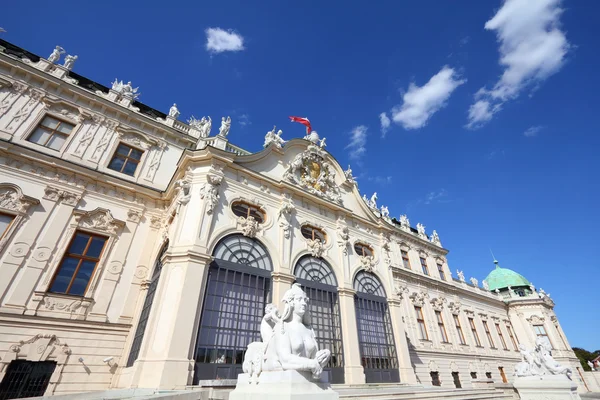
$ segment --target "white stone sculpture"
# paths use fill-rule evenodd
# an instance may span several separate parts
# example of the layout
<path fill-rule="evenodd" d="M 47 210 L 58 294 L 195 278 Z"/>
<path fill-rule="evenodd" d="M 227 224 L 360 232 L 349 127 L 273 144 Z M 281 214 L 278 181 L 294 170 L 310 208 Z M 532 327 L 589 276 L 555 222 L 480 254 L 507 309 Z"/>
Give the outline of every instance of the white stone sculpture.
<path fill-rule="evenodd" d="M 478 287 L 478 280 L 476 278 L 472 277 L 470 279 L 471 284 L 475 286 L 476 287 Z"/>
<path fill-rule="evenodd" d="M 522 361 L 515 366 L 515 375 L 520 377 L 527 376 L 558 375 L 564 375 L 571 380 L 572 372 L 571 368 L 560 365 L 552 356 L 552 348 L 548 340 L 542 337 L 538 337 L 535 343 L 535 347 L 533 351 L 528 351 L 522 343 L 519 347 L 522 357 Z"/>
<path fill-rule="evenodd" d="M 283 134 L 282 130 L 279 130 L 276 134 L 276 126 L 274 126 L 272 131 L 267 132 L 263 146 L 265 148 L 270 145 L 273 144 L 274 147 L 278 148 L 282 148 L 285 142 L 286 141 L 281 138 L 282 132 Z"/>
<path fill-rule="evenodd" d="M 280 206 L 278 215 L 278 219 L 281 219 L 279 225 L 283 230 L 284 238 L 288 240 L 291 236 L 292 220 L 292 215 L 296 208 L 289 194 L 284 194 L 282 202 Z"/>
<path fill-rule="evenodd" d="M 389 220 L 389 215 L 390 215 L 388 207 L 382 205 L 381 208 L 381 215 L 383 219 Z"/>
<path fill-rule="evenodd" d="M 353 172 L 350 166 L 351 165 L 348 165 L 348 169 L 344 171 L 344 175 L 349 183 L 356 183 L 356 181 L 352 173 Z"/>
<path fill-rule="evenodd" d="M 459 279 L 461 282 L 465 282 L 465 278 L 464 273 L 463 271 L 457 270 L 457 275 Z"/>
<path fill-rule="evenodd" d="M 402 229 L 406 231 L 409 231 L 410 229 L 410 222 L 407 216 L 407 215 L 404 214 L 400 216 L 400 224 Z"/>
<path fill-rule="evenodd" d="M 587 365 L 591 368 L 592 371 L 596 371 L 596 370 L 593 363 L 591 361 L 587 361 Z"/>
<path fill-rule="evenodd" d="M 64 60 L 63 67 L 70 71 L 73 67 L 75 62 L 78 58 L 78 56 L 77 55 L 73 56 L 71 55 L 67 55 Z"/>
<path fill-rule="evenodd" d="M 319 143 L 319 136 L 317 132 L 316 131 L 312 131 L 311 133 L 306 135 L 304 138 L 304 139 L 309 141 L 315 144 Z"/>
<path fill-rule="evenodd" d="M 222 180 L 222 177 L 217 175 L 207 175 L 207 181 L 202 187 L 200 191 L 201 198 L 207 202 L 207 207 L 206 212 L 210 215 L 213 211 L 217 204 L 219 199 L 218 188 Z"/>
<path fill-rule="evenodd" d="M 303 371 L 310 371 L 314 379 L 319 378 L 331 355 L 330 351 L 326 349 L 319 350 L 310 321 L 310 316 L 307 309 L 308 299 L 300 285 L 296 283 L 289 289 L 285 293 L 282 300 L 285 305 L 283 313 L 281 317 L 274 304 L 266 305 L 265 314 L 261 323 L 261 336 L 262 342 L 251 343 L 248 347 L 242 367 L 245 374 L 250 374 L 256 384 L 260 384 L 260 374 L 264 371 L 284 371 L 288 370 Z"/>
<path fill-rule="evenodd" d="M 142 94 L 138 92 L 139 88 L 133 88 L 130 80 L 125 84 L 121 81 L 115 80 L 112 84 L 112 90 L 120 94 L 121 96 L 129 98 L 133 100 L 137 99 L 141 95 Z"/>
<path fill-rule="evenodd" d="M 338 220 L 337 232 L 338 236 L 338 243 L 339 247 L 341 247 L 344 255 L 348 255 L 348 247 L 350 235 L 349 232 L 349 228 L 345 225 L 340 223 L 340 220 Z"/>
<path fill-rule="evenodd" d="M 425 230 L 425 226 L 423 224 L 419 223 L 418 222 L 416 227 L 418 232 L 418 236 L 423 237 L 421 238 L 426 238 Z"/>
<path fill-rule="evenodd" d="M 225 137 L 229 134 L 231 126 L 231 119 L 228 115 L 228 118 L 222 117 L 221 125 L 219 129 L 219 136 Z"/>
<path fill-rule="evenodd" d="M 169 117 L 176 119 L 179 117 L 180 113 L 177 107 L 176 103 L 174 103 L 171 107 L 168 114 Z"/>
<path fill-rule="evenodd" d="M 48 56 L 48 61 L 51 63 L 56 63 L 60 58 L 62 54 L 66 53 L 66 51 L 60 46 L 56 46 L 49 57 Z"/>
<path fill-rule="evenodd" d="M 572 381 L 572 372 L 571 368 L 560 365 L 557 361 L 553 359 L 551 352 L 551 346 L 548 340 L 542 337 L 537 337 L 533 351 L 527 350 L 523 344 L 519 345 L 519 349 L 521 353 L 521 362 L 516 365 L 514 371 L 515 379 L 513 384 L 522 400 L 563 399 L 567 399 L 576 400 L 580 398 L 577 392 L 577 384 Z"/>
<path fill-rule="evenodd" d="M 441 247 L 442 246 L 441 243 L 439 236 L 436 230 L 433 230 L 430 240 L 431 242 L 432 243 Z"/>
<path fill-rule="evenodd" d="M 326 148 L 326 138 L 322 138 L 324 139 L 321 139 L 319 143 L 319 146 L 322 150 L 325 146 Z"/>
<path fill-rule="evenodd" d="M 376 264 L 373 256 L 360 256 L 359 259 L 359 269 L 362 269 L 368 272 L 373 272 L 375 269 Z"/>
<path fill-rule="evenodd" d="M 319 258 L 323 256 L 325 250 L 324 245 L 322 241 L 318 239 L 307 239 L 307 246 L 308 250 L 313 257 L 315 257 Z"/>
<path fill-rule="evenodd" d="M 485 290 L 489 291 L 490 290 L 489 285 L 487 281 L 488 280 L 484 280 L 483 279 L 482 284 Z"/>
<path fill-rule="evenodd" d="M 238 223 L 243 235 L 251 238 L 255 238 L 258 231 L 259 225 L 258 221 L 252 216 L 244 217 L 239 216 L 237 219 Z"/>
<path fill-rule="evenodd" d="M 377 203 L 378 195 L 377 197 L 377 192 L 374 192 L 374 193 L 371 197 L 367 202 L 368 206 L 373 209 L 377 209 L 378 208 Z"/>

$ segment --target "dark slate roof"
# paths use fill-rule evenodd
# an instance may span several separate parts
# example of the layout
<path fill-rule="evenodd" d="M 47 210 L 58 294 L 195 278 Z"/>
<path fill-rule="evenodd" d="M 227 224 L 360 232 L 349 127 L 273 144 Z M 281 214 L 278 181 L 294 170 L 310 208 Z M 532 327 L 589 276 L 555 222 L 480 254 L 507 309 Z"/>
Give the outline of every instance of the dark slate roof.
<path fill-rule="evenodd" d="M 18 59 L 25 58 L 37 63 L 41 57 L 4 40 L 0 39 L 0 49 L 3 53 L 17 57 Z M 77 85 L 93 92 L 100 91 L 104 93 L 108 93 L 110 88 L 89 79 L 72 71 L 69 71 L 68 76 L 78 81 Z M 167 114 L 146 105 L 138 101 L 134 101 L 131 106 L 139 108 L 139 112 L 153 119 L 160 118 L 165 119 Z"/>

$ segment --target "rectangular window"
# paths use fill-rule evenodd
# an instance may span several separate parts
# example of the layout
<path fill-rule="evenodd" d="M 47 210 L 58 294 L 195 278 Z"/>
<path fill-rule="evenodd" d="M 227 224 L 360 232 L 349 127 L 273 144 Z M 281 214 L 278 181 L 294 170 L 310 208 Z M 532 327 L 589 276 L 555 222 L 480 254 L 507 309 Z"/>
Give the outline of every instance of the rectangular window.
<path fill-rule="evenodd" d="M 518 343 L 513 333 L 510 325 L 507 325 L 506 327 L 510 338 L 513 345 L 515 351 L 518 351 Z"/>
<path fill-rule="evenodd" d="M 27 141 L 58 151 L 62 148 L 67 138 L 75 126 L 74 125 L 52 117 L 50 116 L 45 116 L 32 133 L 28 136 Z"/>
<path fill-rule="evenodd" d="M 437 266 L 440 278 L 443 280 L 447 280 L 446 279 L 445 273 L 443 268 L 443 264 L 438 263 Z"/>
<path fill-rule="evenodd" d="M 403 265 L 406 269 L 411 269 L 411 267 L 409 257 L 407 251 L 401 250 Z"/>
<path fill-rule="evenodd" d="M 108 238 L 79 231 L 77 230 L 66 251 L 50 286 L 49 292 L 60 293 L 82 296 L 84 295 L 101 255 L 107 239 Z"/>
<path fill-rule="evenodd" d="M 473 318 L 468 318 L 470 327 L 475 341 L 476 346 L 481 347 L 481 343 L 478 335 L 475 323 Z"/>
<path fill-rule="evenodd" d="M 495 347 L 491 333 L 488 326 L 487 321 L 482 321 L 484 328 L 489 344 L 491 348 L 495 348 Z"/>
<path fill-rule="evenodd" d="M 14 219 L 14 216 L 2 213 L 0 213 L 0 241 L 4 236 L 5 234 L 9 229 Z"/>
<path fill-rule="evenodd" d="M 425 258 L 421 257 L 420 260 L 422 268 L 422 270 L 423 274 L 428 275 L 429 275 L 429 272 L 427 262 Z"/>
<path fill-rule="evenodd" d="M 464 336 L 460 322 L 459 316 L 457 315 L 453 315 L 454 320 L 456 328 L 457 333 L 459 338 L 460 344 L 466 344 L 465 338 Z"/>
<path fill-rule="evenodd" d="M 440 332 L 442 340 L 443 343 L 447 343 L 449 342 L 446 330 L 444 324 L 442 315 L 440 311 L 435 311 L 437 322 Z"/>
<path fill-rule="evenodd" d="M 435 371 L 431 371 L 430 374 L 432 381 L 432 385 L 435 386 L 441 386 L 441 382 L 439 378 L 439 372 Z"/>
<path fill-rule="evenodd" d="M 503 348 L 503 349 L 508 350 L 508 348 L 504 339 L 503 336 L 500 325 L 497 323 L 495 324 L 497 331 L 498 335 L 501 341 Z"/>
<path fill-rule="evenodd" d="M 553 349 L 552 343 L 551 343 L 548 336 L 546 331 L 544 325 L 535 325 L 533 326 L 537 337 L 541 337 L 548 341 L 548 342 Z"/>
<path fill-rule="evenodd" d="M 420 338 L 424 340 L 429 340 L 427 331 L 421 307 L 415 306 L 415 310 L 416 314 L 417 324 L 419 328 L 420 334 Z"/>
<path fill-rule="evenodd" d="M 140 161 L 143 151 L 127 145 L 122 143 L 120 143 L 117 148 L 116 152 L 114 153 L 113 157 L 108 166 L 108 168 L 131 176 L 134 176 L 136 170 Z"/>

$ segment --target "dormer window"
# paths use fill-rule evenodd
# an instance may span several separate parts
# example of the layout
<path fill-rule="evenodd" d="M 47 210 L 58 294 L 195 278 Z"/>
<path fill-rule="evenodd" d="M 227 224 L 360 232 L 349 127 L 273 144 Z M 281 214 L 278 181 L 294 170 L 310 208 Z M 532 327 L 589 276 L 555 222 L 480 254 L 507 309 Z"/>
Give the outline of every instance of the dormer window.
<path fill-rule="evenodd" d="M 236 216 L 245 218 L 252 217 L 260 224 L 265 221 L 265 215 L 261 209 L 257 206 L 242 201 L 238 201 L 233 203 L 232 207 L 232 211 Z"/>
<path fill-rule="evenodd" d="M 373 257 L 373 252 L 372 248 L 368 245 L 363 243 L 358 242 L 354 244 L 354 249 L 357 255 L 362 256 L 369 257 Z"/>
<path fill-rule="evenodd" d="M 321 229 L 313 226 L 307 225 L 305 225 L 301 227 L 301 233 L 303 237 L 310 240 L 314 240 L 318 239 L 319 240 L 323 243 L 325 243 L 326 239 L 326 235 L 324 231 Z"/>

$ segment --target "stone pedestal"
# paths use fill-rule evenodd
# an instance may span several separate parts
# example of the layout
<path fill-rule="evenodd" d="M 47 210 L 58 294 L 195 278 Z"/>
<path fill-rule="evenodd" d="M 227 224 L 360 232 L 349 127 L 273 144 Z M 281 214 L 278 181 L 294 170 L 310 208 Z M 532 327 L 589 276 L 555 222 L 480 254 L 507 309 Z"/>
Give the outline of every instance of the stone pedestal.
<path fill-rule="evenodd" d="M 262 372 L 257 383 L 250 383 L 250 378 L 249 374 L 239 374 L 237 384 L 235 390 L 230 393 L 229 400 L 284 400 L 288 399 L 301 400 L 338 400 L 338 393 L 332 390 L 329 384 L 320 382 L 313 380 L 310 372 L 298 371 L 272 371 L 270 372 Z"/>
<path fill-rule="evenodd" d="M 516 378 L 513 385 L 517 390 L 522 400 L 581 400 L 577 392 L 577 384 L 569 379 L 564 375 L 545 375 L 543 376 L 536 376 L 520 377 Z"/>

